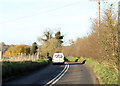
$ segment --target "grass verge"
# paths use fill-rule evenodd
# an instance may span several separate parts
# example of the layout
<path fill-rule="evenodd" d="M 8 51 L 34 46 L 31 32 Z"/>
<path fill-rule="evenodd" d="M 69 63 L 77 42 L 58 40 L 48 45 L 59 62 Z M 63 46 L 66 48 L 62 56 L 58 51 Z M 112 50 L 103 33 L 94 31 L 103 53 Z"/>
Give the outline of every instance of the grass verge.
<path fill-rule="evenodd" d="M 18 75 L 31 71 L 39 69 L 49 64 L 50 63 L 49 60 L 45 59 L 44 60 L 40 60 L 30 61 L 16 61 L 18 62 L 12 61 L 13 62 L 9 61 L 3 61 L 2 64 L 2 79 L 4 80 L 11 76 L 15 76 Z"/>
<path fill-rule="evenodd" d="M 91 68 L 92 68 L 98 79 L 101 85 L 102 84 L 118 84 L 118 75 L 115 70 L 112 66 L 107 66 L 107 67 L 102 64 L 101 64 L 98 62 L 94 60 L 89 58 L 85 58 L 81 57 L 78 61 L 82 63 L 83 60 L 88 60 L 86 61 L 86 65 L 87 65 Z M 68 57 L 66 58 L 70 61 L 76 61 L 74 60 L 78 58 L 75 57 Z"/>

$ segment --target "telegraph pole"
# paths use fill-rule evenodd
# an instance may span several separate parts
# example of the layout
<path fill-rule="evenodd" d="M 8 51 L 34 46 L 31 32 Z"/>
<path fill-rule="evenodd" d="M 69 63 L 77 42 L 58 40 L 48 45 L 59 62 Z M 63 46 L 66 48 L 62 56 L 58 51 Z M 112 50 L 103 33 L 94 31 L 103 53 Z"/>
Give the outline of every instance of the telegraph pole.
<path fill-rule="evenodd" d="M 98 26 L 99 28 L 101 23 L 100 14 L 100 0 L 89 0 L 92 1 L 98 1 Z M 105 0 L 103 0 L 103 1 L 104 1 Z"/>
<path fill-rule="evenodd" d="M 2 58 L 2 44 L 1 42 L 1 46 L 0 57 L 0 61 Z"/>
<path fill-rule="evenodd" d="M 98 0 L 98 27 L 100 27 L 100 22 L 101 24 L 100 19 L 100 0 Z"/>
<path fill-rule="evenodd" d="M 120 66 L 120 0 L 118 3 L 118 69 L 120 73 L 120 68 L 119 70 Z M 118 77 L 118 82 L 120 85 L 120 74 Z"/>

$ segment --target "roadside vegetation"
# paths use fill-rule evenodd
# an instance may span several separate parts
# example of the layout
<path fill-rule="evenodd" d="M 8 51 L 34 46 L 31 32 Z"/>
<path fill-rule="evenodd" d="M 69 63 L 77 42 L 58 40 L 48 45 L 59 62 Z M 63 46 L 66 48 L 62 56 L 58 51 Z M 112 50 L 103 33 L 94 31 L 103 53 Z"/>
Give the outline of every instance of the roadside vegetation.
<path fill-rule="evenodd" d="M 117 15 L 118 13 L 114 7 L 114 5 L 112 4 L 108 5 L 105 5 L 105 8 L 103 10 L 100 27 L 98 27 L 98 24 L 97 19 L 94 19 L 92 22 L 91 32 L 88 36 L 83 38 L 79 38 L 75 41 L 71 41 L 71 44 L 72 45 L 63 47 L 62 52 L 66 55 L 64 56 L 71 57 L 84 57 L 87 61 L 88 66 L 93 67 L 94 71 L 96 74 L 101 84 L 116 84 L 120 83 L 118 77 L 120 77 L 118 74 L 119 70 L 119 58 L 120 58 L 118 54 L 119 54 L 118 41 L 118 17 Z M 75 60 L 73 58 L 69 58 L 71 61 L 72 59 Z"/>
<path fill-rule="evenodd" d="M 17 57 L 21 55 L 23 56 L 34 55 L 36 54 L 34 53 L 37 53 L 38 46 L 36 42 L 35 42 L 31 45 L 33 46 L 23 45 L 14 45 L 8 46 L 10 47 L 6 50 L 4 52 L 3 56 L 6 57 Z"/>
<path fill-rule="evenodd" d="M 3 61 L 2 64 L 2 76 L 3 80 L 7 79 L 12 76 L 15 76 L 20 75 L 26 73 L 28 73 L 32 71 L 37 70 L 43 67 L 44 67 L 49 64 L 49 61 L 47 59 L 43 59 L 43 60 L 28 61 Z"/>
<path fill-rule="evenodd" d="M 61 31 L 58 31 L 53 34 L 53 31 L 49 29 L 44 32 L 42 37 L 38 37 L 38 41 L 42 43 L 41 47 L 40 45 L 38 51 L 41 55 L 41 57 L 46 57 L 46 56 L 48 52 L 51 57 L 55 52 L 61 52 L 62 46 L 63 41 L 62 40 L 64 37 L 65 36 L 61 34 Z"/>
<path fill-rule="evenodd" d="M 86 58 L 80 57 L 81 58 L 77 61 L 81 63 L 85 60 L 86 60 L 86 63 L 85 64 L 91 68 L 92 68 L 92 69 L 96 75 L 96 76 L 98 79 L 100 84 L 118 84 L 118 75 L 116 71 L 113 67 L 109 66 L 104 66 L 106 65 L 101 64 L 97 61 L 90 58 Z M 76 57 L 68 57 L 66 58 L 70 61 L 74 61 L 79 58 Z"/>

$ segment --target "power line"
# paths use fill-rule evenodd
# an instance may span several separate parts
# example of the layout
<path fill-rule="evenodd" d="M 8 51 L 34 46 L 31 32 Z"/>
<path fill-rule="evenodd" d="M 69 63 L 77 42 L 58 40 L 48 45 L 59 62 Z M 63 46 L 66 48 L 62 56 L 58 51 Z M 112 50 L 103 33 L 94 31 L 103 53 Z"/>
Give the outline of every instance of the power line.
<path fill-rule="evenodd" d="M 25 16 L 18 18 L 15 19 L 10 21 L 6 21 L 1 23 L 0 24 L 6 24 L 4 23 L 14 22 L 21 19 L 27 18 L 38 15 L 46 13 L 48 13 L 59 10 L 60 9 L 61 9 L 74 5 L 79 3 L 77 2 L 74 3 L 65 5 L 66 6 L 56 8 L 49 10 L 48 10 L 44 12 L 40 12 L 29 16 Z"/>

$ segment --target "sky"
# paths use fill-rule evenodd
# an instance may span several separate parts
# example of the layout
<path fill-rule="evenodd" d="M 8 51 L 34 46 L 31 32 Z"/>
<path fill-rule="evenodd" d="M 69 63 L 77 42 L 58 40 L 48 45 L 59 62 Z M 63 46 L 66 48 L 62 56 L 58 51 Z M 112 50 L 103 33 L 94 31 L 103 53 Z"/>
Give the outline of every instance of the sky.
<path fill-rule="evenodd" d="M 34 42 L 38 42 L 36 43 L 41 44 L 41 43 L 37 41 L 37 38 L 43 36 L 43 32 L 47 30 L 47 29 L 51 29 L 53 32 L 54 33 L 59 30 L 61 31 L 62 35 L 64 35 L 64 40 L 63 38 L 64 44 L 64 45 L 68 45 L 68 40 L 72 40 L 71 39 L 75 40 L 79 37 L 84 37 L 88 35 L 91 30 L 91 19 L 96 18 L 97 18 L 98 10 L 97 12 L 98 8 L 97 0 L 0 0 L 0 42 L 4 42 L 6 44 L 10 44 L 8 45 L 15 44 L 23 44 L 30 45 Z M 106 0 L 107 2 L 112 3 L 117 7 L 118 5 L 119 0 L 110 0 L 108 1 Z M 102 0 L 101 1 L 101 10 L 104 6 Z"/>

